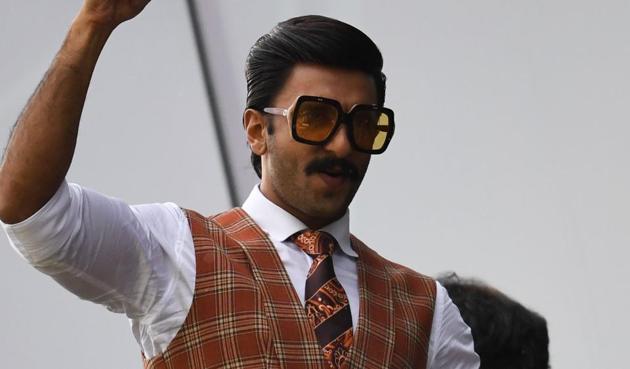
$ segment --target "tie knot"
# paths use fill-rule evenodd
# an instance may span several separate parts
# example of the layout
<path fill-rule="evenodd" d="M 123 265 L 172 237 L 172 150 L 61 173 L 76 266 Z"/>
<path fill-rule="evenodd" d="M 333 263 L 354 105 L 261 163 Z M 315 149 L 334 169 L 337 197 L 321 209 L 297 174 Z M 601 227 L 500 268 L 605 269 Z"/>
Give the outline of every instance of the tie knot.
<path fill-rule="evenodd" d="M 314 257 L 324 254 L 328 255 L 332 255 L 337 244 L 337 242 L 333 236 L 326 232 L 320 231 L 304 230 L 294 234 L 291 238 L 292 241 L 306 253 L 311 256 Z"/>

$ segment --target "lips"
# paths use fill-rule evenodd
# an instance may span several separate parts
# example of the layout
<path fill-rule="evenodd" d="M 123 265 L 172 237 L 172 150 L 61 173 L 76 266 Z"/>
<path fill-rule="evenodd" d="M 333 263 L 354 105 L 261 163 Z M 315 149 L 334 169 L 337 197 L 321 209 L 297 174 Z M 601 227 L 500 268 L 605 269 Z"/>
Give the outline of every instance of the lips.
<path fill-rule="evenodd" d="M 320 173 L 322 173 L 332 177 L 337 177 L 344 176 L 349 177 L 350 175 L 349 171 L 344 169 L 344 168 L 337 167 L 335 168 L 325 169 L 320 171 Z"/>
<path fill-rule="evenodd" d="M 330 189 L 337 190 L 341 189 L 346 183 L 349 183 L 349 178 L 347 175 L 343 175 L 343 173 L 330 173 L 323 171 L 318 173 L 318 177 L 322 179 L 323 181 Z"/>

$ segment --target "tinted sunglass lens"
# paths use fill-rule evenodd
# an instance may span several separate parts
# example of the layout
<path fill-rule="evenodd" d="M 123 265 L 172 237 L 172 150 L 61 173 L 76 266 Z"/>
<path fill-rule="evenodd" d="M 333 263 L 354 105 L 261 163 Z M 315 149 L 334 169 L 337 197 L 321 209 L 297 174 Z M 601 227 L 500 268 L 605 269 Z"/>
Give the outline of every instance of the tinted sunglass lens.
<path fill-rule="evenodd" d="M 374 151 L 382 149 L 386 143 L 390 128 L 390 120 L 388 115 L 378 110 L 365 110 L 355 112 L 353 119 L 353 130 L 354 140 L 357 146 L 363 150 Z"/>
<path fill-rule="evenodd" d="M 338 113 L 336 107 L 329 104 L 317 101 L 303 101 L 298 107 L 296 121 L 296 133 L 300 138 L 315 142 L 322 142 L 327 139 L 335 125 Z"/>

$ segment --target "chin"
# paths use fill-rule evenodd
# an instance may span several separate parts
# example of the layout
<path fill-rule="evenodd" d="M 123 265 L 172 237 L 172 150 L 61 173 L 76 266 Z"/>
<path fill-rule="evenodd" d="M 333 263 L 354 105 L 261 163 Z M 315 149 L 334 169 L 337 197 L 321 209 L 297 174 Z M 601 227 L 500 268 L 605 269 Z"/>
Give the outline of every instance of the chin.
<path fill-rule="evenodd" d="M 349 204 L 344 201 L 337 201 L 331 202 L 324 200 L 313 202 L 313 206 L 310 207 L 306 213 L 311 217 L 321 219 L 325 219 L 329 223 L 343 216 L 344 215 Z"/>

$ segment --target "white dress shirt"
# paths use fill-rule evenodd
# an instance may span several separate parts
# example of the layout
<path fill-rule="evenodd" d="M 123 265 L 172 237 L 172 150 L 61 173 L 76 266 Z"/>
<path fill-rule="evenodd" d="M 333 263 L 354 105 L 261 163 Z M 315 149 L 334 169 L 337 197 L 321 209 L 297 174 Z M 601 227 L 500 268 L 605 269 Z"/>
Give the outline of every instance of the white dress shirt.
<path fill-rule="evenodd" d="M 30 264 L 53 278 L 67 289 L 79 297 L 105 306 L 112 311 L 126 314 L 130 319 L 133 333 L 146 357 L 150 358 L 164 352 L 185 321 L 193 299 L 195 278 L 195 253 L 192 237 L 185 214 L 177 205 L 171 203 L 130 206 L 121 201 L 78 186 L 64 182 L 47 204 L 25 221 L 12 225 L 3 225 L 13 246 Z M 302 303 L 307 272 L 313 259 L 286 238 L 297 232 L 307 228 L 303 223 L 267 199 L 256 186 L 242 207 L 269 236 Z M 438 284 L 435 307 L 429 345 L 427 368 L 473 369 L 479 366 L 478 356 L 474 353 L 471 333 L 443 287 Z M 356 255 L 350 244 L 349 213 L 321 229 L 336 237 L 340 247 L 332 256 L 336 275 L 348 295 L 354 328 L 358 323 L 359 295 Z"/>

